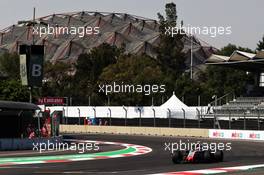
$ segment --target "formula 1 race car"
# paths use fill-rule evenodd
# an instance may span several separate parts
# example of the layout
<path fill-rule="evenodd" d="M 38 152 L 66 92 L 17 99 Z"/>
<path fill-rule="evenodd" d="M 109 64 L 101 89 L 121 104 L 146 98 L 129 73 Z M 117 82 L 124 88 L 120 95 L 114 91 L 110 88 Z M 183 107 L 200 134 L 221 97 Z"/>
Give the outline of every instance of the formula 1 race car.
<path fill-rule="evenodd" d="M 175 151 L 172 155 L 172 160 L 174 164 L 185 163 L 209 163 L 218 162 L 222 162 L 224 157 L 223 151 L 218 151 L 214 152 L 214 153 L 209 150 L 204 151 L 194 150 L 188 150 L 186 151 Z"/>

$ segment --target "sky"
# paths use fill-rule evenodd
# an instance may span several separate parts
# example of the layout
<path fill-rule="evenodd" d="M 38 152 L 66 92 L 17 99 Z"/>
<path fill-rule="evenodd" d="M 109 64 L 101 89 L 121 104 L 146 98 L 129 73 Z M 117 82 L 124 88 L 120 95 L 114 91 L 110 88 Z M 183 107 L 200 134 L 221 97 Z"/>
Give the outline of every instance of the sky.
<path fill-rule="evenodd" d="M 226 27 L 231 26 L 232 33 L 229 35 L 218 35 L 215 37 L 201 34 L 197 36 L 204 41 L 217 48 L 223 47 L 230 43 L 255 50 L 258 42 L 264 34 L 264 20 L 262 19 L 263 15 L 264 1 L 260 0 L 190 0 L 109 0 L 0 0 L 0 30 L 13 24 L 17 24 L 17 21 L 31 19 L 34 6 L 36 9 L 36 16 L 39 17 L 57 13 L 84 11 L 121 12 L 149 18 L 153 19 L 157 19 L 157 12 L 164 13 L 165 5 L 168 2 L 173 2 L 177 5 L 178 21 L 183 20 L 184 25 L 187 25 L 197 27 Z"/>

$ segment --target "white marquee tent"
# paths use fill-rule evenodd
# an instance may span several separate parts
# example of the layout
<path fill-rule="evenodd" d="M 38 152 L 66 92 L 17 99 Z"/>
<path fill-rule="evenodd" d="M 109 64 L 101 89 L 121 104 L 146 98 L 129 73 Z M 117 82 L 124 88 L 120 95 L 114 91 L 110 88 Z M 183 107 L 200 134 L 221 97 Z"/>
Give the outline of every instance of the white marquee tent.
<path fill-rule="evenodd" d="M 180 109 L 184 108 L 188 108 L 189 107 L 177 98 L 174 92 L 173 91 L 173 94 L 170 98 L 170 99 L 165 102 L 165 103 L 160 106 L 164 108 Z"/>

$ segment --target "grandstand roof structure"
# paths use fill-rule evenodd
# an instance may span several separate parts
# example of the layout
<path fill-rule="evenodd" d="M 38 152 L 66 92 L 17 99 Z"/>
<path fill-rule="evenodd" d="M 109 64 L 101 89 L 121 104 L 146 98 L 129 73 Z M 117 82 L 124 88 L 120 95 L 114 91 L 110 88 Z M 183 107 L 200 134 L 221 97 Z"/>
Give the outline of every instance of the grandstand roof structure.
<path fill-rule="evenodd" d="M 218 65 L 223 66 L 230 67 L 247 71 L 258 72 L 264 72 L 264 50 L 257 52 L 256 54 L 244 52 L 237 50 L 235 51 L 234 51 L 230 57 L 219 55 L 213 54 L 206 60 L 206 64 L 211 65 Z"/>
<path fill-rule="evenodd" d="M 139 54 L 143 53 L 156 58 L 156 53 L 155 49 L 160 43 L 159 23 L 155 20 L 128 14 L 122 13 L 93 12 L 81 11 L 83 12 L 78 12 L 58 14 L 54 14 L 27 21 L 21 21 L 16 25 L 10 26 L 0 31 L 0 51 L 17 52 L 20 44 L 32 44 L 34 39 L 36 45 L 45 45 L 45 59 L 53 62 L 60 61 L 75 62 L 78 57 L 81 53 L 87 53 L 91 49 L 103 43 L 107 43 L 111 45 L 115 45 L 118 47 L 125 46 L 125 51 L 128 53 L 132 53 Z M 85 35 L 84 37 L 80 37 L 77 35 L 68 34 L 60 35 L 52 34 L 54 35 L 46 34 L 41 36 L 39 35 L 33 35 L 33 31 L 34 27 L 46 27 L 44 26 L 61 27 L 80 27 L 82 26 L 99 27 L 100 33 L 96 35 Z M 193 48 L 193 65 L 203 64 L 206 59 L 213 53 L 215 53 L 216 49 L 208 44 L 195 37 L 193 40 L 194 43 Z M 188 56 L 190 51 L 190 37 L 186 36 L 183 40 L 185 46 L 184 51 Z M 186 60 L 187 64 L 190 63 L 190 57 Z"/>

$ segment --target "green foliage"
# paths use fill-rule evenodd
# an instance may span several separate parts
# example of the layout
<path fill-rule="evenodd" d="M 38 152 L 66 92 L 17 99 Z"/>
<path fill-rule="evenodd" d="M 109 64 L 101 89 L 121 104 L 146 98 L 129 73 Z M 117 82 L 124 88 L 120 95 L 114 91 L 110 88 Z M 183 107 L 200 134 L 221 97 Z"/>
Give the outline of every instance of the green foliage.
<path fill-rule="evenodd" d="M 244 48 L 239 46 L 237 46 L 233 44 L 231 44 L 229 43 L 228 45 L 220 49 L 217 53 L 217 54 L 225 56 L 231 56 L 234 51 L 236 50 L 252 53 L 254 53 L 254 51 L 252 51 L 252 50 L 248 48 Z"/>
<path fill-rule="evenodd" d="M 199 82 L 190 79 L 190 78 L 189 74 L 185 74 L 176 80 L 175 84 L 175 88 L 174 90 L 177 97 L 181 98 L 181 97 L 183 98 L 185 103 L 192 106 L 197 105 L 197 100 L 199 95 L 202 95 L 202 90 Z"/>
<path fill-rule="evenodd" d="M 171 27 L 175 27 L 177 24 L 177 16 L 176 5 L 173 3 L 168 3 L 170 4 L 166 4 L 165 8 L 166 16 L 166 20 L 159 12 L 158 15 L 160 22 L 160 43 L 157 49 L 157 59 L 162 67 L 163 71 L 168 75 L 173 75 L 175 79 L 176 78 L 182 74 L 186 66 L 185 65 L 185 55 L 182 51 L 184 46 L 184 44 L 182 40 L 183 35 L 178 32 L 173 37 L 167 34 L 165 34 L 165 29 Z"/>
<path fill-rule="evenodd" d="M 177 15 L 176 4 L 172 3 L 168 3 L 165 5 L 166 19 L 170 25 L 171 24 L 172 26 L 176 26 Z"/>
<path fill-rule="evenodd" d="M 163 33 L 165 31 L 164 27 L 167 26 L 175 27 L 177 23 L 177 16 L 176 3 L 175 5 L 172 1 L 172 3 L 167 3 L 165 6 L 165 11 L 166 15 L 165 19 L 164 16 L 159 13 L 157 14 L 159 19 L 160 25 L 161 23 L 161 28 L 160 28 Z"/>
<path fill-rule="evenodd" d="M 141 86 L 148 85 L 160 85 L 165 84 L 164 79 L 165 76 L 157 62 L 151 58 L 145 55 L 141 55 L 133 56 L 125 55 L 118 59 L 116 64 L 112 64 L 105 68 L 99 78 L 98 84 L 112 84 L 115 82 L 120 85 L 124 84 L 125 85 L 143 85 Z M 146 95 L 143 93 L 114 93 L 110 95 L 112 100 L 116 105 L 120 104 L 127 105 L 138 105 L 151 104 L 151 98 L 153 97 L 157 99 L 161 97 L 162 94 L 158 93 L 156 94 Z"/>
<path fill-rule="evenodd" d="M 1 71 L 3 77 L 0 80 L 0 98 L 1 100 L 18 101 L 25 101 L 25 102 L 29 101 L 29 92 L 27 88 L 28 87 L 23 87 L 21 84 L 19 70 L 20 72 L 19 65 L 19 57 L 17 54 L 11 53 L 4 53 L 4 54 L 0 56 L 0 73 Z"/>
<path fill-rule="evenodd" d="M 97 47 L 92 49 L 90 53 L 80 55 L 77 61 L 76 68 L 76 74 L 75 78 L 83 79 L 87 79 L 91 81 L 92 82 L 96 81 L 98 77 L 101 73 L 103 69 L 104 68 L 110 64 L 111 64 L 115 63 L 117 58 L 121 53 L 121 51 L 114 46 L 111 46 L 108 44 L 103 43 L 103 44 Z"/>
<path fill-rule="evenodd" d="M 72 80 L 71 82 L 72 77 L 70 74 L 72 70 L 70 65 L 66 63 L 60 62 L 53 64 L 49 62 L 46 62 L 44 66 L 45 67 L 44 72 L 44 81 L 42 91 L 42 96 L 64 96 L 71 90 L 72 86 Z"/>
<path fill-rule="evenodd" d="M 20 74 L 19 73 L 20 69 L 19 68 L 19 56 L 17 54 L 11 53 L 4 53 L 4 54 L 0 56 L 0 72 L 7 76 L 11 79 L 19 79 Z"/>
<path fill-rule="evenodd" d="M 29 100 L 29 95 L 28 90 L 27 88 L 22 86 L 20 81 L 15 79 L 9 79 L 7 80 L 1 80 L 0 83 L 0 98 L 1 100 L 16 101 L 21 101 L 28 102 Z"/>
<path fill-rule="evenodd" d="M 235 69 L 223 67 L 209 66 L 207 69 L 206 74 L 207 80 L 205 86 L 206 86 L 208 90 L 212 95 L 215 94 L 219 96 L 222 96 L 228 93 L 233 92 L 238 95 L 242 95 L 246 92 L 245 91 L 246 84 L 249 80 L 251 78 L 249 74 L 248 76 L 245 71 L 235 70 Z"/>
<path fill-rule="evenodd" d="M 263 35 L 262 40 L 261 39 L 257 45 L 257 49 L 258 51 L 263 50 L 264 50 L 264 37 Z"/>
<path fill-rule="evenodd" d="M 103 43 L 103 44 L 97 47 L 92 49 L 89 54 L 84 54 L 80 55 L 75 66 L 76 72 L 76 73 L 73 78 L 74 79 L 75 89 L 76 89 L 75 96 L 77 101 L 83 104 L 88 104 L 88 99 L 90 96 L 91 102 L 95 105 L 99 105 L 103 103 L 102 98 L 99 96 L 97 86 L 97 81 L 104 68 L 108 66 L 109 65 L 116 63 L 116 58 L 117 60 L 118 56 L 122 54 L 122 49 L 119 49 L 114 46 L 110 46 L 109 44 Z"/>

